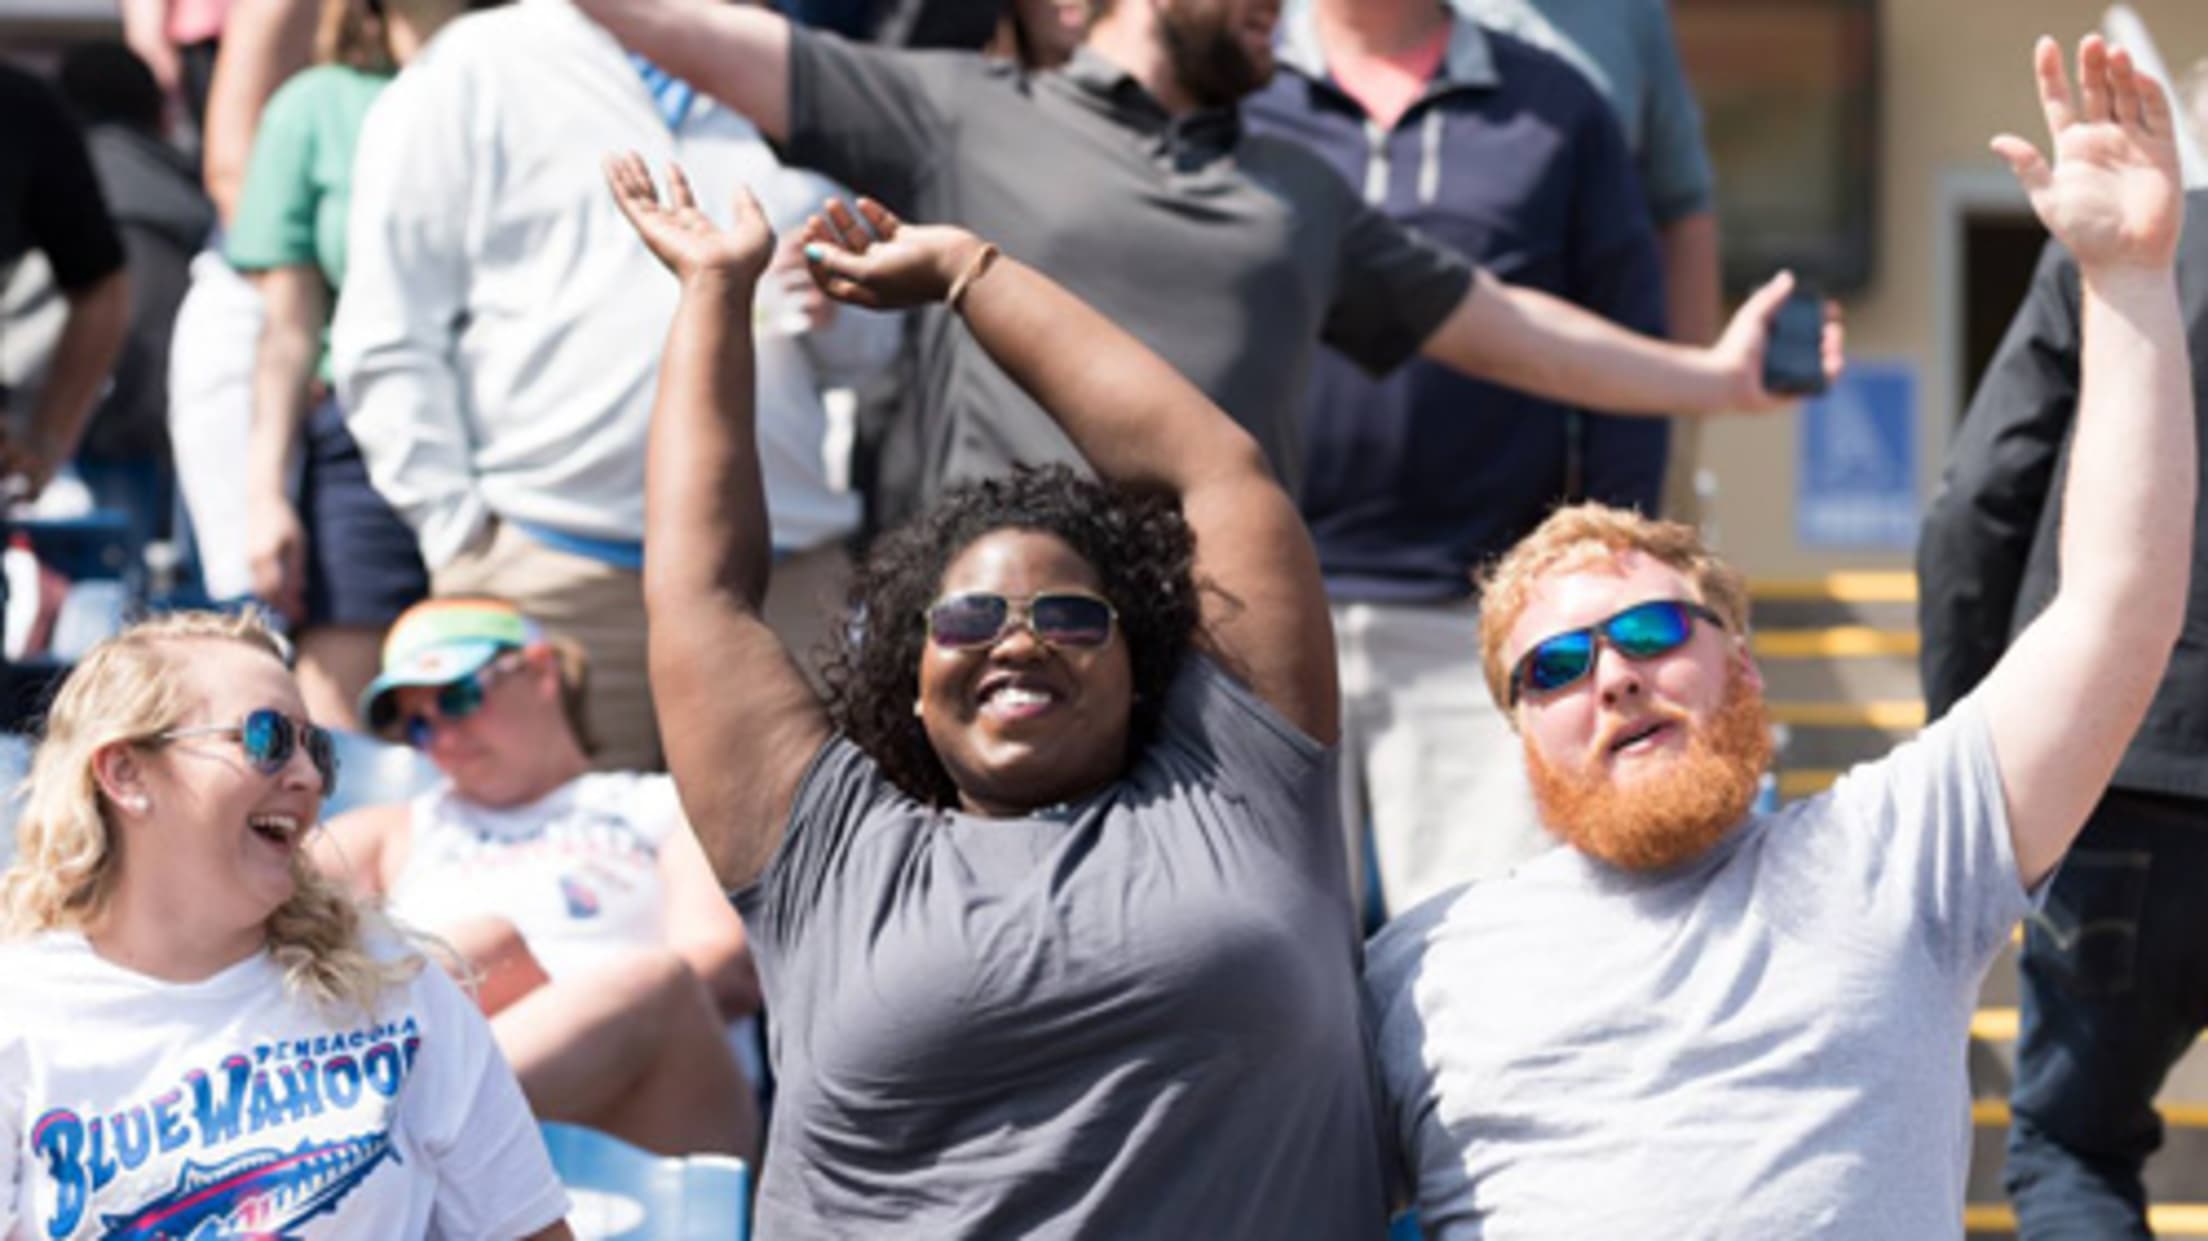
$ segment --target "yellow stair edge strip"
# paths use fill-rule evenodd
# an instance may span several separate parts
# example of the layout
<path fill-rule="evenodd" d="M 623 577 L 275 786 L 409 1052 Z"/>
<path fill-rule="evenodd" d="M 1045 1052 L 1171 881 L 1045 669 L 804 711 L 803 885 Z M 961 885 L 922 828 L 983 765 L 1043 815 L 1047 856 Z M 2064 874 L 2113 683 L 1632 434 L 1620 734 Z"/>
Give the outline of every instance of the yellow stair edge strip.
<path fill-rule="evenodd" d="M 1751 635 L 1751 648 L 1758 657 L 1781 659 L 1852 658 L 1886 656 L 1916 656 L 1921 650 L 1920 634 L 1914 630 L 1879 629 L 1865 626 L 1836 626 L 1827 628 L 1758 630 Z"/>
<path fill-rule="evenodd" d="M 1775 702 L 1770 705 L 1771 717 L 1778 723 L 1807 727 L 1863 727 L 1894 731 L 1915 729 L 1924 726 L 1925 711 L 1922 701 L 1887 700 L 1862 703 L 1818 702 Z"/>
<path fill-rule="evenodd" d="M 1976 1040 L 1990 1042 L 2014 1041 L 2019 1036 L 2020 1022 L 2019 1010 L 2013 1007 L 1980 1007 L 1973 1014 L 1970 1027 L 1970 1037 Z M 2208 1042 L 2208 1032 L 2204 1032 L 2198 1041 Z"/>
<path fill-rule="evenodd" d="M 1826 600 L 1854 603 L 1913 603 L 1917 597 L 1917 583 L 1913 573 L 1905 570 L 1887 571 L 1841 571 L 1814 577 L 1761 579 L 1751 581 L 1749 591 L 1753 600 L 1819 601 Z"/>
<path fill-rule="evenodd" d="M 2184 1129 L 2208 1128 L 2208 1104 L 2164 1102 L 2156 1104 L 2156 1110 L 2169 1127 Z M 1975 1099 L 1970 1107 L 1973 1127 L 2006 1129 L 2011 1119 L 2010 1109 L 2006 1100 L 1995 1098 Z"/>
<path fill-rule="evenodd" d="M 2151 1204 L 2148 1209 L 2149 1225 L 2156 1234 L 2166 1237 L 2208 1237 L 2208 1203 Z M 2015 1233 L 2016 1220 L 2012 1209 L 2006 1205 L 1972 1204 L 1964 1208 L 1964 1226 L 1968 1232 L 1999 1233 Z"/>
<path fill-rule="evenodd" d="M 1844 772 L 1840 769 L 1805 769 L 1782 770 L 1778 775 L 1778 792 L 1783 799 L 1793 799 L 1815 795 L 1829 789 Z"/>

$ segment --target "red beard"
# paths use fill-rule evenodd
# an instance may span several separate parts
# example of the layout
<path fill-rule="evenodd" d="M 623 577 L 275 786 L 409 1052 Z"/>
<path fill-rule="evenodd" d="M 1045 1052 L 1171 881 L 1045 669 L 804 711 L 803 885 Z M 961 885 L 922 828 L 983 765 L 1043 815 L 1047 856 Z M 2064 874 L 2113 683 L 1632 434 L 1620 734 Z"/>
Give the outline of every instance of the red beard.
<path fill-rule="evenodd" d="M 1686 722 L 1691 731 L 1685 751 L 1660 769 L 1620 786 L 1595 764 L 1563 769 L 1542 757 L 1529 735 L 1524 744 L 1530 783 L 1541 819 L 1560 839 L 1590 856 L 1626 871 L 1650 871 L 1670 867 L 1704 854 L 1747 814 L 1772 754 L 1771 730 L 1760 689 L 1738 667 L 1730 667 L 1723 704 L 1706 726 Z"/>

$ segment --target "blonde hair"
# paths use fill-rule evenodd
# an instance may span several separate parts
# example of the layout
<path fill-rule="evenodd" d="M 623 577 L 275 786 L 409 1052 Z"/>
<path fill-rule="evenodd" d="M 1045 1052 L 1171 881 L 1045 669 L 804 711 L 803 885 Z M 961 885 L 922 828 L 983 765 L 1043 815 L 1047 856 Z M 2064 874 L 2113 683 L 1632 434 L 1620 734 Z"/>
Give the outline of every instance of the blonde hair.
<path fill-rule="evenodd" d="M 1555 573 L 1636 551 L 1673 568 L 1688 577 L 1698 602 L 1716 611 L 1733 634 L 1746 635 L 1750 603 L 1744 576 L 1710 552 L 1692 527 L 1596 503 L 1584 503 L 1559 508 L 1484 573 L 1481 579 L 1480 632 L 1483 671 L 1496 705 L 1508 711 L 1510 668 L 1505 653 L 1509 635 L 1542 580 Z"/>
<path fill-rule="evenodd" d="M 0 933 L 13 938 L 53 929 L 81 930 L 101 916 L 114 896 L 119 866 L 110 809 L 94 775 L 95 755 L 108 746 L 139 743 L 184 721 L 197 699 L 187 674 L 189 645 L 230 641 L 288 664 L 288 646 L 257 616 L 180 611 L 138 623 L 93 647 L 63 683 L 52 705 L 23 787 L 15 863 L 0 878 Z M 385 990 L 414 976 L 422 962 L 413 953 L 382 960 L 363 946 L 363 928 L 370 915 L 296 858 L 294 893 L 266 921 L 267 944 L 291 994 L 327 1008 L 349 1007 L 372 1013 Z"/>

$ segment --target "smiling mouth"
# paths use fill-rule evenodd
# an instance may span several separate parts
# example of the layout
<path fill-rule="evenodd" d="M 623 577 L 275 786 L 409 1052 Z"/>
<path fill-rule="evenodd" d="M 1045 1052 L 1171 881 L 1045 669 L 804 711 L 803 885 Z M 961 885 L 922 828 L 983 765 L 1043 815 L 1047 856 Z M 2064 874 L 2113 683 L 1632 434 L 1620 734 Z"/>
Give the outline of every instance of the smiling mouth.
<path fill-rule="evenodd" d="M 1045 713 L 1060 703 L 1061 697 L 1053 688 L 1028 682 L 1005 680 L 982 686 L 977 696 L 977 704 L 983 712 L 994 717 L 1012 719 L 1026 719 Z"/>
<path fill-rule="evenodd" d="M 248 819 L 248 827 L 257 836 L 281 847 L 289 848 L 297 842 L 303 833 L 304 825 L 297 817 L 281 814 L 259 814 Z"/>

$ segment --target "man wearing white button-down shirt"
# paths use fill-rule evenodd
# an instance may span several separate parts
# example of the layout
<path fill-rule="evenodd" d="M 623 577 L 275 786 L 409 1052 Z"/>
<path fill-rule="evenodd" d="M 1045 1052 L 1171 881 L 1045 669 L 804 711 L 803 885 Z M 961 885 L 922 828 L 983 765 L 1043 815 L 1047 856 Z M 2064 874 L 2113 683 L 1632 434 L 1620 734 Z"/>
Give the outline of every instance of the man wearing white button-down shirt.
<path fill-rule="evenodd" d="M 619 215 L 599 176 L 604 153 L 634 148 L 656 163 L 680 159 L 714 213 L 748 185 L 785 231 L 835 187 L 781 165 L 751 123 L 628 54 L 566 0 L 527 0 L 453 22 L 379 100 L 362 133 L 349 234 L 353 265 L 332 327 L 335 380 L 376 485 L 415 529 L 437 593 L 489 593 L 509 598 L 589 651 L 594 672 L 587 706 L 604 768 L 653 768 L 660 754 L 645 676 L 642 596 L 643 446 L 661 343 L 677 293 Z M 758 364 L 768 500 L 787 580 L 819 581 L 805 557 L 838 557 L 837 539 L 857 522 L 857 501 L 828 487 L 823 461 L 821 389 L 883 362 L 895 345 L 894 320 L 843 310 L 816 330 L 791 331 L 780 308 L 762 302 Z"/>

